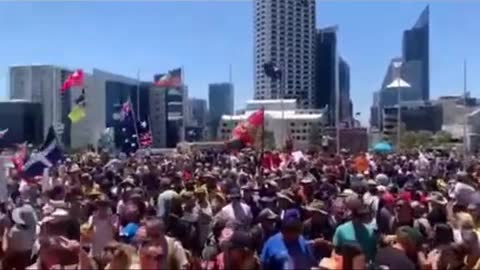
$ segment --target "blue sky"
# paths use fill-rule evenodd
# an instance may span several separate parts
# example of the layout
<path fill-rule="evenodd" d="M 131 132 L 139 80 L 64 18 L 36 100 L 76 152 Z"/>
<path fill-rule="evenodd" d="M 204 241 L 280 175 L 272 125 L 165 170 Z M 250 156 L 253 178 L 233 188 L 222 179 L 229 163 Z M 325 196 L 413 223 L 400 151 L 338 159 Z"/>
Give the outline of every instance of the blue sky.
<path fill-rule="evenodd" d="M 88 70 L 94 67 L 134 77 L 139 69 L 143 80 L 150 80 L 154 73 L 181 66 L 185 67 L 185 78 L 190 90 L 190 96 L 206 98 L 209 83 L 228 80 L 228 65 L 232 64 L 235 87 L 236 107 L 241 108 L 245 101 L 252 97 L 253 87 L 253 6 L 251 1 L 169 1 L 147 2 L 57 2 L 31 3 L 23 2 L 0 2 L 0 98 L 7 98 L 7 67 L 16 64 L 45 63 L 56 64 L 72 68 L 81 67 Z M 390 59 L 400 54 L 402 31 L 412 26 L 419 14 L 428 2 L 414 1 L 317 1 L 317 26 L 340 25 L 340 51 L 351 67 L 351 92 L 355 111 L 361 111 L 363 121 L 369 118 L 368 109 L 372 101 L 372 92 L 379 88 Z M 464 58 L 468 58 L 469 76 L 469 88 L 474 96 L 479 96 L 480 86 L 480 19 L 480 1 L 431 1 L 431 97 L 460 93 L 463 83 L 462 67 Z"/>

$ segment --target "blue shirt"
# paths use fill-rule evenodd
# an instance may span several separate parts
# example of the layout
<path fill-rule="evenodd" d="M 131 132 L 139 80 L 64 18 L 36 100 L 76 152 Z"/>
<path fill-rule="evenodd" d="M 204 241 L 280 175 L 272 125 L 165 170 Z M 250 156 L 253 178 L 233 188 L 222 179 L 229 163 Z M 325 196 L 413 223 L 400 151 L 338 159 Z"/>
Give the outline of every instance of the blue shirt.
<path fill-rule="evenodd" d="M 309 245 L 303 236 L 299 236 L 297 241 L 290 243 L 285 242 L 281 233 L 277 233 L 268 239 L 263 248 L 261 258 L 262 269 L 274 270 L 303 269 L 309 269 L 315 265 L 315 261 Z"/>

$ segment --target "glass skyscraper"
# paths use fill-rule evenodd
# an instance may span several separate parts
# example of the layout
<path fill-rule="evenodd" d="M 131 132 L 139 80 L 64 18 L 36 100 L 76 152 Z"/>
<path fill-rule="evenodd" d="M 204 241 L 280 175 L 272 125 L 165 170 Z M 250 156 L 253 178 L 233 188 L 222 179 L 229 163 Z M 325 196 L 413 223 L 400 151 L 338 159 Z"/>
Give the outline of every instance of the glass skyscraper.
<path fill-rule="evenodd" d="M 429 100 L 429 27 L 429 7 L 427 6 L 421 14 L 414 26 L 411 29 L 404 31 L 403 38 L 402 51 L 403 60 L 407 63 L 413 61 L 418 61 L 421 68 L 421 100 Z"/>

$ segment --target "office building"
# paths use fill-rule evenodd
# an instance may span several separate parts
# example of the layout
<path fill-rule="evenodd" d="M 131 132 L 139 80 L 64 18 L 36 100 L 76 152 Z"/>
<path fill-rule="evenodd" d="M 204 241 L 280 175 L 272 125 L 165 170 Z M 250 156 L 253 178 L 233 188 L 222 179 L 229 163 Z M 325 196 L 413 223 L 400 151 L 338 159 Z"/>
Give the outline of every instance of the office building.
<path fill-rule="evenodd" d="M 221 119 L 222 115 L 232 115 L 234 111 L 234 88 L 233 84 L 229 83 L 215 83 L 209 85 L 209 123 L 211 139 L 215 140 L 218 136 L 217 135 L 218 126 Z"/>
<path fill-rule="evenodd" d="M 377 113 L 371 115 L 370 122 L 378 129 L 382 129 L 383 107 L 391 107 L 398 104 L 398 96 L 397 91 L 401 91 L 401 102 L 425 101 L 429 100 L 429 7 L 427 6 L 418 19 L 414 26 L 403 33 L 402 50 L 402 56 L 393 58 L 390 63 L 380 89 L 376 95 L 371 111 L 376 111 Z M 395 88 L 387 88 L 387 86 L 395 80 L 398 75 L 409 84 L 409 87 Z M 400 64 L 399 69 L 394 66 Z"/>
<path fill-rule="evenodd" d="M 188 126 L 201 127 L 205 127 L 207 122 L 208 111 L 207 106 L 207 102 L 205 99 L 191 98 L 189 99 L 188 112 L 189 119 L 188 124 Z"/>
<path fill-rule="evenodd" d="M 149 111 L 150 103 L 150 89 L 153 84 L 135 81 L 136 82 L 126 82 L 115 80 L 108 80 L 105 82 L 106 98 L 105 102 L 106 114 L 106 127 L 114 127 L 115 145 L 120 148 L 123 144 L 123 137 L 121 129 L 124 125 L 118 119 L 117 115 L 124 103 L 130 100 L 132 108 L 136 121 L 146 121 L 150 122 L 150 109 Z"/>
<path fill-rule="evenodd" d="M 26 142 L 35 146 L 40 146 L 43 142 L 43 120 L 44 122 L 42 104 L 37 102 L 32 102 L 24 100 L 11 100 L 0 102 L 0 119 L 2 119 L 0 125 L 0 130 L 9 129 L 0 140 L 0 148 L 11 147 L 15 147 L 15 144 L 18 144 Z"/>
<path fill-rule="evenodd" d="M 313 136 L 312 132 L 318 130 L 319 127 L 325 125 L 325 118 L 322 110 L 314 109 L 305 109 L 299 108 L 295 99 L 284 100 L 273 99 L 275 100 L 252 100 L 247 102 L 246 106 L 245 113 L 240 115 L 223 115 L 218 128 L 219 135 L 221 140 L 230 140 L 232 131 L 241 121 L 245 121 L 251 115 L 263 107 L 265 116 L 264 124 L 265 134 L 269 133 L 273 135 L 270 142 L 268 144 L 276 147 L 277 149 L 285 146 L 286 139 L 291 138 L 293 143 L 296 148 L 305 149 L 309 146 Z"/>
<path fill-rule="evenodd" d="M 329 124 L 334 126 L 336 114 L 336 95 L 337 71 L 338 73 L 338 78 L 340 98 L 340 122 L 346 121 L 351 122 L 352 118 L 352 104 L 350 98 L 350 68 L 345 59 L 339 56 L 337 40 L 337 26 L 317 30 L 315 41 L 315 90 L 313 96 L 313 107 L 319 109 L 328 107 Z"/>
<path fill-rule="evenodd" d="M 186 127 L 188 108 L 188 87 L 182 83 L 182 85 L 174 87 L 161 87 L 155 86 L 156 91 L 162 91 L 166 92 L 165 100 L 167 108 L 166 111 L 167 116 L 166 131 L 166 147 L 171 148 L 176 147 L 178 143 L 185 140 Z M 154 77 L 154 81 L 157 81 L 166 74 L 155 74 Z M 170 74 L 173 71 L 169 71 Z M 181 79 L 183 83 L 183 78 L 181 78 Z"/>
<path fill-rule="evenodd" d="M 415 84 L 420 84 L 420 95 L 422 100 L 429 100 L 429 60 L 429 6 L 427 6 L 423 11 L 412 28 L 403 32 L 402 53 L 403 59 L 407 64 L 410 62 L 418 62 L 420 66 L 420 81 Z"/>
<path fill-rule="evenodd" d="M 335 96 L 336 70 L 335 66 L 337 62 L 337 38 L 336 27 L 331 27 L 318 30 L 316 34 L 315 61 L 315 89 L 313 103 L 315 108 L 320 109 L 329 106 L 330 111 L 334 112 L 335 100 Z M 333 113 L 328 117 L 333 120 Z"/>
<path fill-rule="evenodd" d="M 431 102 L 418 101 L 414 102 L 403 102 L 401 108 L 401 124 L 402 130 L 415 132 L 422 131 L 428 131 L 434 133 L 442 130 L 443 118 L 443 109 L 441 105 Z M 398 125 L 398 106 L 394 106 L 390 107 L 384 107 L 383 118 L 383 133 L 385 137 L 390 137 L 394 142 L 396 137 Z"/>
<path fill-rule="evenodd" d="M 71 124 L 68 119 L 68 115 L 71 110 L 72 100 L 73 96 L 72 91 L 66 91 L 62 96 L 60 89 L 64 81 L 73 71 L 68 69 L 51 65 L 25 65 L 10 67 L 9 72 L 10 80 L 10 99 L 20 99 L 42 104 L 43 126 L 43 135 L 46 135 L 50 126 L 54 126 L 57 131 L 59 138 L 66 147 L 70 147 L 72 142 L 71 133 Z M 74 91 L 79 89 L 70 89 Z"/>
<path fill-rule="evenodd" d="M 152 84 L 151 91 L 149 91 L 150 125 L 151 130 L 153 139 L 153 147 L 158 148 L 167 148 L 167 132 L 168 114 L 167 107 L 167 95 L 168 91 L 164 91 L 164 89 L 159 88 Z"/>
<path fill-rule="evenodd" d="M 207 108 L 207 101 L 203 99 L 194 98 L 190 98 L 188 104 L 187 108 L 188 114 L 187 113 L 188 119 L 185 132 L 186 133 L 185 137 L 186 141 L 201 141 L 209 135 L 205 133 L 208 131 L 207 126 L 208 109 Z"/>
<path fill-rule="evenodd" d="M 301 0 L 296 1 L 284 0 L 254 0 L 254 36 L 255 44 L 254 51 L 255 99 L 296 99 L 301 108 L 310 108 L 312 104 L 312 97 L 314 86 L 314 66 L 315 28 L 315 0 Z M 263 65 L 271 61 L 282 70 L 282 81 L 273 81 L 264 74 Z"/>
<path fill-rule="evenodd" d="M 348 123 L 349 127 L 352 123 L 353 117 L 353 104 L 350 97 L 350 67 L 344 58 L 340 57 L 339 60 L 339 82 L 340 104 L 340 121 Z"/>

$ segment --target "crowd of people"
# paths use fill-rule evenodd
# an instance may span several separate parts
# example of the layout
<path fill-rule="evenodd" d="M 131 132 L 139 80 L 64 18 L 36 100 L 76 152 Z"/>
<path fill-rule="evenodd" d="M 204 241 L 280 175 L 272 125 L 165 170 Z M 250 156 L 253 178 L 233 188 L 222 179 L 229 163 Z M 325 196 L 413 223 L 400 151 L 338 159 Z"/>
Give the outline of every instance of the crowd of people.
<path fill-rule="evenodd" d="M 1 240 L 1 269 L 293 269 L 451 269 L 480 269 L 480 193 L 476 193 L 480 175 L 480 164 L 474 159 L 465 160 L 451 152 L 427 150 L 387 154 L 362 153 L 354 155 L 344 151 L 338 155 L 314 151 L 303 152 L 301 156 L 275 151 L 261 154 L 251 149 L 237 151 L 199 151 L 166 155 L 133 154 L 113 157 L 104 152 L 87 151 L 70 155 L 34 179 L 22 180 L 21 173 L 11 168 L 7 181 L 8 199 L 1 204 L 0 226 Z"/>

